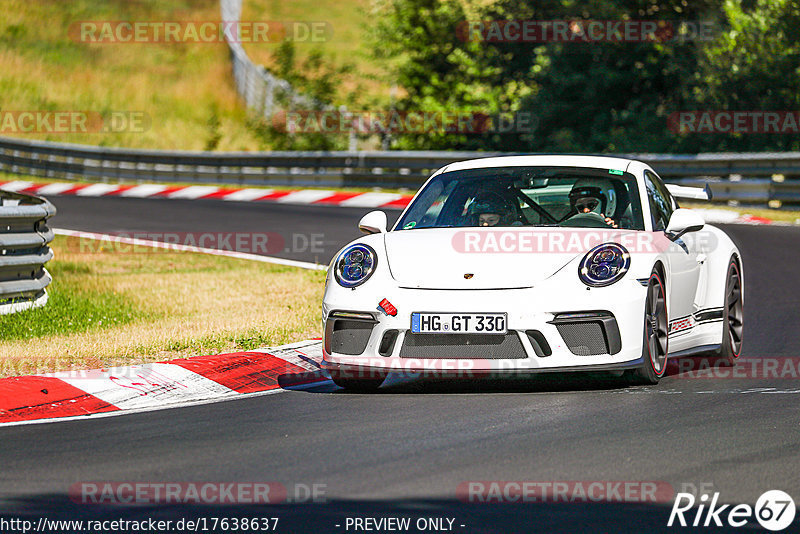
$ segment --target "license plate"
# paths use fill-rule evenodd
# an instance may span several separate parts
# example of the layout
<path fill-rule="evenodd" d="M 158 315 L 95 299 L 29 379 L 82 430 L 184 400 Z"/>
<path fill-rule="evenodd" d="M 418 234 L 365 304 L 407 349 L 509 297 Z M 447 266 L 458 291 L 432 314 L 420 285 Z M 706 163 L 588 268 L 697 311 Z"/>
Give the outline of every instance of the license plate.
<path fill-rule="evenodd" d="M 424 313 L 416 312 L 411 314 L 411 333 L 469 334 L 507 334 L 507 313 Z"/>

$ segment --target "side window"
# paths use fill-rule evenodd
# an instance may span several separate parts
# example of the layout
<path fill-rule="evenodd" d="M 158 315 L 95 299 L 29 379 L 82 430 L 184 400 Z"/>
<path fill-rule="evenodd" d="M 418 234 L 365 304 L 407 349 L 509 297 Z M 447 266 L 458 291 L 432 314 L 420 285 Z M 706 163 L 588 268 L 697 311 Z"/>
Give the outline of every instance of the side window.
<path fill-rule="evenodd" d="M 670 218 L 673 210 L 673 201 L 671 196 L 661 180 L 658 176 L 648 170 L 645 170 L 645 183 L 653 222 L 654 230 L 666 230 Z"/>

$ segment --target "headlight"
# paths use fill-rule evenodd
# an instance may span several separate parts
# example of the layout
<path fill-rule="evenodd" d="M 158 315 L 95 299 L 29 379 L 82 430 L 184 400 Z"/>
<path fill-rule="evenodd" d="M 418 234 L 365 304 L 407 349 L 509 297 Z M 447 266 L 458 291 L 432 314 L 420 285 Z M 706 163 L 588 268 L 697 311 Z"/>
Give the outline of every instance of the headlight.
<path fill-rule="evenodd" d="M 356 244 L 348 247 L 340 253 L 335 262 L 334 269 L 334 275 L 337 281 L 341 286 L 350 288 L 355 287 L 363 283 L 371 276 L 375 269 L 377 262 L 377 256 L 374 250 L 370 246 L 362 244 Z"/>
<path fill-rule="evenodd" d="M 630 254 L 623 246 L 615 243 L 605 243 L 594 248 L 588 252 L 581 262 L 579 270 L 579 276 L 582 282 L 589 286 L 600 287 L 612 284 L 621 278 L 628 270 L 630 263 Z"/>

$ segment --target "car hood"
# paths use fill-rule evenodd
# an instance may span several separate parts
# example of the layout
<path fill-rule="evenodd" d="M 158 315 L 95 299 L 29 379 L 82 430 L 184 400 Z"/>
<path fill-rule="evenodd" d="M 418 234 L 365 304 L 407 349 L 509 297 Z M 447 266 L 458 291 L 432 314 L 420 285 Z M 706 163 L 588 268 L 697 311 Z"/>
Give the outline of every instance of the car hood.
<path fill-rule="evenodd" d="M 391 231 L 383 235 L 391 277 L 402 287 L 432 289 L 503 289 L 531 287 L 549 278 L 576 258 L 580 259 L 593 247 L 607 241 L 615 241 L 613 234 L 626 233 L 618 230 L 600 230 L 536 228 L 444 228 Z"/>

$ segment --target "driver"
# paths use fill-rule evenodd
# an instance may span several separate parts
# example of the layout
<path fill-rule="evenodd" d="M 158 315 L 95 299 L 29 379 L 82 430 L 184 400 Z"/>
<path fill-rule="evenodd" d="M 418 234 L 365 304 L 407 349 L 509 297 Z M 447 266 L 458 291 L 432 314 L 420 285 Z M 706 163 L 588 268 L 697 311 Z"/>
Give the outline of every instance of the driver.
<path fill-rule="evenodd" d="M 613 206 L 609 205 L 608 198 L 599 184 L 593 181 L 583 180 L 578 180 L 573 186 L 569 194 L 569 198 L 572 215 L 572 217 L 579 215 L 592 213 L 602 218 L 610 226 L 614 228 L 618 227 L 617 223 L 610 217 L 605 216 L 605 212 L 613 212 Z"/>
<path fill-rule="evenodd" d="M 468 214 L 472 219 L 472 224 L 483 227 L 502 225 L 509 225 L 514 221 L 513 212 L 513 208 L 508 201 L 503 198 L 500 194 L 492 192 L 483 192 L 477 194 L 469 205 Z"/>

